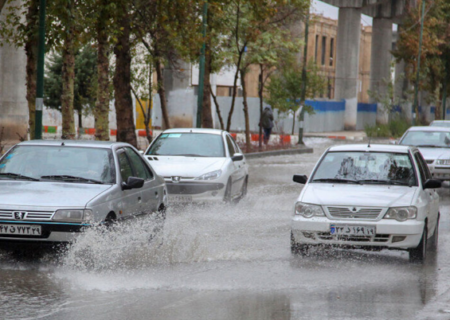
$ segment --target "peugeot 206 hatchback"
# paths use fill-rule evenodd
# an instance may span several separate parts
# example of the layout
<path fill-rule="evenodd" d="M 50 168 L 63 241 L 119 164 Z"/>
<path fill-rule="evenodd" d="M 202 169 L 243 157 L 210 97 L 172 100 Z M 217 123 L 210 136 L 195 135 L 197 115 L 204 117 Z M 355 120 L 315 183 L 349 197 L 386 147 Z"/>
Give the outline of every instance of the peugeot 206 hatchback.
<path fill-rule="evenodd" d="M 302 175 L 294 175 L 294 181 L 305 185 L 295 205 L 291 231 L 291 252 L 296 253 L 307 254 L 312 245 L 325 245 L 376 250 L 385 248 L 409 250 L 411 261 L 424 261 L 429 240 L 433 248 L 437 247 L 439 220 L 439 197 L 436 191 L 441 185 L 440 181 L 432 179 L 429 169 L 417 147 L 390 145 L 344 145 L 329 148 L 318 161 L 309 179 Z"/>
<path fill-rule="evenodd" d="M 89 141 L 43 141 L 36 140 L 19 143 L 9 150 L 0 160 L 0 246 L 7 249 L 19 245 L 47 244 L 51 245 L 70 242 L 84 228 L 95 224 L 127 219 L 142 214 L 152 214 L 164 210 L 167 198 L 164 179 L 156 174 L 134 147 L 125 143 Z M 164 214 L 155 214 L 156 218 L 164 217 Z"/>

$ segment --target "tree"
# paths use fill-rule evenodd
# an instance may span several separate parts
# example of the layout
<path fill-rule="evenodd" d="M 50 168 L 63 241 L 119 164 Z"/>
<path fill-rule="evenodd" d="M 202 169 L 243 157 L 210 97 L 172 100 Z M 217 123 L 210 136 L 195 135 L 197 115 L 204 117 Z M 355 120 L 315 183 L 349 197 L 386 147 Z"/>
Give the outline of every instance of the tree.
<path fill-rule="evenodd" d="M 97 74 L 96 70 L 97 56 L 93 48 L 89 46 L 86 46 L 76 54 L 75 59 L 74 99 L 74 109 L 77 110 L 79 127 L 82 128 L 82 115 L 90 113 L 94 110 L 97 92 Z M 55 53 L 48 59 L 46 76 L 44 84 L 44 101 L 46 106 L 61 111 L 62 81 L 62 74 L 63 60 L 61 54 Z"/>
<path fill-rule="evenodd" d="M 270 79 L 270 82 L 267 87 L 267 91 L 268 95 L 267 100 L 270 105 L 283 113 L 291 113 L 294 115 L 299 110 L 302 95 L 303 81 L 301 72 L 302 68 L 298 63 L 293 62 L 285 65 L 280 69 L 276 71 Z M 324 92 L 326 88 L 326 78 L 320 75 L 319 68 L 313 60 L 308 63 L 308 81 L 306 87 L 306 96 L 312 98 Z M 303 107 L 306 112 L 313 115 L 314 111 L 311 106 L 305 104 Z M 293 120 L 292 134 L 294 134 L 295 115 L 294 116 Z"/>

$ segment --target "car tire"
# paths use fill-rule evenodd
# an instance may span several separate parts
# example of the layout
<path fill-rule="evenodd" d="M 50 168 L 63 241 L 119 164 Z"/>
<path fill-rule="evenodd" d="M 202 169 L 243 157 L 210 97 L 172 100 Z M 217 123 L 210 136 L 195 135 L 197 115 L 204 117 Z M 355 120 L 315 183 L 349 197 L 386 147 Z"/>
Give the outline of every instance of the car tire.
<path fill-rule="evenodd" d="M 232 185 L 231 183 L 231 179 L 229 179 L 226 186 L 224 197 L 223 201 L 226 203 L 230 203 L 232 199 L 231 198 L 231 189 Z"/>
<path fill-rule="evenodd" d="M 292 231 L 291 233 L 291 254 L 296 255 L 307 256 L 309 253 L 309 245 L 304 244 L 300 244 L 296 242 L 295 241 Z"/>
<path fill-rule="evenodd" d="M 422 263 L 426 259 L 427 247 L 427 227 L 425 224 L 425 227 L 423 231 L 421 240 L 418 246 L 415 248 L 409 250 L 409 258 L 411 262 L 418 262 Z"/>
<path fill-rule="evenodd" d="M 105 225 L 107 229 L 111 229 L 117 222 L 117 220 L 115 214 L 110 212 L 106 217 L 104 221 L 104 225 Z"/>
<path fill-rule="evenodd" d="M 437 251 L 438 247 L 439 230 L 440 214 L 438 214 L 438 217 L 435 228 L 434 233 L 431 240 L 431 251 Z"/>

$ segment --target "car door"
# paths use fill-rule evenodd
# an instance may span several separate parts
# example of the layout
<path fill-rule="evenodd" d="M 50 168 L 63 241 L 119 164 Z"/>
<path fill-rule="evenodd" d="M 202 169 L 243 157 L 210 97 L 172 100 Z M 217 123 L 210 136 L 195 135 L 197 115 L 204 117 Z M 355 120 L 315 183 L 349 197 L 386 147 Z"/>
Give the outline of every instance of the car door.
<path fill-rule="evenodd" d="M 430 235 L 433 231 L 436 225 L 439 209 L 439 195 L 435 189 L 422 189 L 421 192 L 423 195 L 424 199 L 427 203 L 428 219 L 428 234 Z M 420 177 L 423 186 L 428 179 L 431 179 L 431 174 L 425 161 L 420 153 L 421 152 L 415 152 L 414 156 L 417 163 L 419 167 Z"/>
<path fill-rule="evenodd" d="M 141 204 L 142 200 L 141 195 L 141 188 L 136 188 L 134 189 L 126 190 L 122 190 L 120 205 L 119 219 L 122 218 L 129 218 L 133 215 L 140 214 L 141 212 Z M 116 153 L 118 160 L 120 176 L 121 180 L 120 185 L 127 182 L 129 176 L 134 176 L 133 168 L 129 159 L 124 149 L 121 148 L 116 151 Z"/>
<path fill-rule="evenodd" d="M 240 194 L 245 177 L 245 167 L 244 160 L 240 160 L 238 161 L 232 161 L 232 166 L 233 170 L 232 175 L 232 197 L 236 196 Z M 230 135 L 226 133 L 226 140 L 230 158 L 232 158 L 235 153 L 239 153 L 240 149 L 237 149 Z"/>
<path fill-rule="evenodd" d="M 158 189 L 159 187 L 154 175 L 154 174 L 144 161 L 133 149 L 129 147 L 124 147 L 125 151 L 127 155 L 130 160 L 133 170 L 135 176 L 144 179 L 144 186 L 140 189 L 141 195 L 141 213 L 149 213 L 156 212 L 158 208 L 160 195 Z"/>

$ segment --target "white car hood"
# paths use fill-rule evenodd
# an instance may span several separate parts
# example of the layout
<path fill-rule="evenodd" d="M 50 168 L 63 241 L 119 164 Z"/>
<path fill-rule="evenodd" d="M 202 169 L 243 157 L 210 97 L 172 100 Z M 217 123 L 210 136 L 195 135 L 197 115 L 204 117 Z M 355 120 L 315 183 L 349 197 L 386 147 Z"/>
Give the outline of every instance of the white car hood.
<path fill-rule="evenodd" d="M 305 188 L 299 198 L 299 201 L 307 203 L 323 205 L 350 206 L 371 206 L 380 207 L 403 206 L 407 206 L 411 205 L 417 187 L 398 186 L 374 185 L 357 185 L 312 183 L 306 185 Z"/>
<path fill-rule="evenodd" d="M 428 148 L 420 147 L 419 149 L 423 156 L 426 160 L 445 159 L 450 159 L 450 148 Z"/>
<path fill-rule="evenodd" d="M 157 174 L 166 177 L 176 176 L 185 177 L 197 177 L 203 174 L 217 170 L 222 168 L 227 158 L 205 157 L 194 157 L 172 156 L 156 156 L 157 160 L 148 160 L 147 154 L 145 157 Z M 155 158 L 155 155 L 150 157 Z"/>
<path fill-rule="evenodd" d="M 18 181 L 4 180 L 0 180 L 0 209 L 6 209 L 9 207 L 25 207 L 34 206 L 45 207 L 84 207 L 92 199 L 101 193 L 112 187 L 112 185 L 106 184 L 88 184 L 72 183 L 50 182 Z"/>

